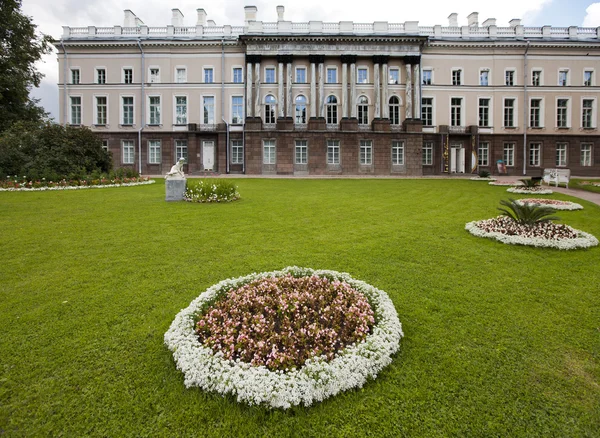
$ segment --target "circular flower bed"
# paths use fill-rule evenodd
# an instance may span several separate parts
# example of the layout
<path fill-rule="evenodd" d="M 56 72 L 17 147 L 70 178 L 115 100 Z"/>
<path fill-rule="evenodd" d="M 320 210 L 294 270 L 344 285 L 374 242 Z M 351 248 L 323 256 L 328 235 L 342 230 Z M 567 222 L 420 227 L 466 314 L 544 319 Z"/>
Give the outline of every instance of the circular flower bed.
<path fill-rule="evenodd" d="M 531 226 L 521 225 L 509 218 L 504 216 L 485 220 L 469 222 L 464 228 L 477 237 L 485 237 L 495 239 L 506 244 L 512 244 L 527 245 L 539 247 L 548 247 L 567 250 L 573 249 L 590 247 L 598 245 L 598 240 L 592 235 L 563 224 L 555 224 L 551 222 L 543 222 Z"/>
<path fill-rule="evenodd" d="M 165 335 L 165 343 L 173 353 L 177 368 L 183 372 L 186 387 L 197 386 L 205 390 L 235 395 L 238 401 L 285 409 L 300 404 L 308 406 L 345 390 L 362 386 L 392 361 L 391 357 L 398 349 L 402 331 L 395 308 L 386 293 L 346 274 L 333 271 L 289 267 L 283 270 L 250 275 L 223 281 L 209 288 L 178 314 Z"/>
<path fill-rule="evenodd" d="M 73 190 L 97 188 L 120 187 L 154 184 L 156 180 L 150 180 L 148 177 L 140 178 L 122 178 L 110 180 L 109 179 L 91 180 L 70 180 L 72 181 L 63 180 L 56 182 L 50 181 L 46 182 L 44 181 L 16 183 L 12 184 L 7 183 L 5 187 L 0 187 L 0 191 L 40 191 L 63 190 Z"/>
<path fill-rule="evenodd" d="M 507 189 L 507 192 L 521 194 L 539 194 L 537 195 L 546 194 L 552 194 L 553 192 L 552 190 L 544 188 L 541 186 L 536 186 L 534 187 L 514 187 Z"/>
<path fill-rule="evenodd" d="M 526 198 L 515 201 L 521 205 L 525 204 L 525 203 L 534 205 L 551 207 L 556 210 L 576 210 L 583 209 L 583 206 L 577 203 L 566 201 L 546 199 L 530 198 Z"/>

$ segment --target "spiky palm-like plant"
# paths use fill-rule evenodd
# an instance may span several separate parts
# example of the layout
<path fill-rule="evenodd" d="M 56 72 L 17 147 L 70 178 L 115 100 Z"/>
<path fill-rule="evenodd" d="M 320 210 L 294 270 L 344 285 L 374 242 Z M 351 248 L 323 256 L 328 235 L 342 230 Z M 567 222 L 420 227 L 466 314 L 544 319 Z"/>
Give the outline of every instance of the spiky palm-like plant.
<path fill-rule="evenodd" d="M 537 224 L 561 219 L 558 217 L 552 215 L 557 211 L 550 207 L 531 204 L 527 203 L 519 204 L 513 198 L 508 200 L 501 200 L 500 204 L 506 208 L 498 207 L 502 216 L 505 216 L 522 225 L 532 226 Z"/>
<path fill-rule="evenodd" d="M 523 179 L 519 179 L 523 184 L 524 187 L 532 189 L 540 185 L 540 181 L 529 178 L 525 178 Z"/>

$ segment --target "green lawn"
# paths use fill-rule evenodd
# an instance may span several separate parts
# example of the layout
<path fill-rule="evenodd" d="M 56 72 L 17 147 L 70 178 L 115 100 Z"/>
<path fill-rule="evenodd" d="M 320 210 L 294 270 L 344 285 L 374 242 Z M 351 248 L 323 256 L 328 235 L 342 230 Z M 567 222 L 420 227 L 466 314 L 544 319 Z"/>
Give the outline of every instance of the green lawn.
<path fill-rule="evenodd" d="M 591 182 L 596 183 L 600 183 L 600 179 L 590 178 L 586 179 L 571 179 L 570 182 L 571 188 L 575 188 L 575 189 L 588 191 L 598 193 L 600 193 L 600 187 L 589 184 L 580 184 L 583 183 L 587 183 Z"/>
<path fill-rule="evenodd" d="M 0 436 L 156 436 L 273 437 L 520 436 L 561 437 L 599 436 L 600 420 L 600 247 L 568 252 L 507 245 L 471 236 L 464 228 L 466 222 L 495 216 L 499 200 L 509 198 L 505 188 L 464 180 L 331 180 L 239 179 L 240 202 L 215 205 L 164 202 L 164 182 L 141 187 L 60 192 L 0 193 L 0 238 L 3 260 L 0 271 Z M 202 291 L 222 279 L 293 265 L 342 271 L 388 292 L 396 307 L 406 335 L 392 364 L 361 389 L 347 392 L 312 407 L 280 411 L 237 404 L 233 399 L 186 388 L 162 339 L 174 316 Z M 576 200 L 585 210 L 559 213 L 564 222 L 600 237 L 600 206 L 555 193 L 551 198 Z"/>

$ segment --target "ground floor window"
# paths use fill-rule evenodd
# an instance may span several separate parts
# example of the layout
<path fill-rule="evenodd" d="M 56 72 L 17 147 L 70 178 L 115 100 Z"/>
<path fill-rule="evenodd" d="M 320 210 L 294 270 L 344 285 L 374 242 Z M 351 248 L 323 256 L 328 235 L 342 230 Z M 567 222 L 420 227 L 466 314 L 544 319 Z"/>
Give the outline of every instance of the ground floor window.
<path fill-rule="evenodd" d="M 556 148 L 556 166 L 559 167 L 563 167 L 567 166 L 567 144 L 565 143 L 557 143 Z"/>
<path fill-rule="evenodd" d="M 513 166 L 515 165 L 514 161 L 515 145 L 514 143 L 506 143 L 504 144 L 503 153 L 503 160 L 506 166 Z"/>
<path fill-rule="evenodd" d="M 175 140 L 175 149 L 176 151 L 175 162 L 177 162 L 182 158 L 184 159 L 187 164 L 188 154 L 188 149 L 187 140 Z"/>
<path fill-rule="evenodd" d="M 152 164 L 159 164 L 161 161 L 161 141 L 159 140 L 149 140 L 148 142 L 149 154 L 148 153 L 149 159 L 149 163 Z"/>
<path fill-rule="evenodd" d="M 581 166 L 592 166 L 592 144 L 582 144 L 581 147 Z"/>
<path fill-rule="evenodd" d="M 276 164 L 276 147 L 275 140 L 263 140 L 263 164 Z"/>
<path fill-rule="evenodd" d="M 432 165 L 433 163 L 433 142 L 429 141 L 427 141 L 423 143 L 422 152 L 422 164 L 425 165 Z"/>
<path fill-rule="evenodd" d="M 489 142 L 481 142 L 480 144 L 479 142 L 478 153 L 478 165 L 481 166 L 489 166 Z"/>
<path fill-rule="evenodd" d="M 231 143 L 231 163 L 234 164 L 243 164 L 243 158 L 244 160 L 243 153 L 244 155 L 243 141 L 241 140 L 232 140 Z"/>
<path fill-rule="evenodd" d="M 122 160 L 123 164 L 133 164 L 134 162 L 134 141 L 132 140 L 123 140 L 122 143 Z"/>
<path fill-rule="evenodd" d="M 370 140 L 360 140 L 360 164 L 363 165 L 371 165 L 372 163 L 372 141 Z"/>
<path fill-rule="evenodd" d="M 392 141 L 392 165 L 404 165 L 404 143 L 401 141 Z"/>
<path fill-rule="evenodd" d="M 307 141 L 305 140 L 296 140 L 295 145 L 295 164 L 307 164 Z"/>
<path fill-rule="evenodd" d="M 327 164 L 332 165 L 340 165 L 340 144 L 339 140 L 327 140 Z"/>
<path fill-rule="evenodd" d="M 532 166 L 540 166 L 541 158 L 541 144 L 539 143 L 531 143 L 529 147 L 529 165 Z"/>
<path fill-rule="evenodd" d="M 102 142 L 102 149 L 106 151 L 107 152 L 109 152 L 109 141 L 107 139 L 103 139 Z"/>

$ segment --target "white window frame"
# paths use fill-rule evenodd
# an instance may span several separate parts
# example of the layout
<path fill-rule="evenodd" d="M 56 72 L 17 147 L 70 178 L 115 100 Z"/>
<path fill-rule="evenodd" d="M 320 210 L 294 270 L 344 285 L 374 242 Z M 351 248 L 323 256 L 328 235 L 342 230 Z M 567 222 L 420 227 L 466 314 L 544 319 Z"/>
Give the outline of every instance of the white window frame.
<path fill-rule="evenodd" d="M 109 152 L 109 140 L 107 139 L 102 139 L 102 146 L 101 146 L 104 151 Z"/>
<path fill-rule="evenodd" d="M 362 94 L 358 96 L 356 103 L 358 123 L 360 125 L 367 126 L 370 122 L 370 113 L 369 115 L 370 100 L 366 94 Z M 365 97 L 367 101 L 366 103 L 360 103 L 361 97 Z M 362 110 L 363 113 L 361 117 L 361 107 L 365 107 L 366 107 L 366 111 L 364 108 Z M 366 112 L 366 117 L 365 115 Z"/>
<path fill-rule="evenodd" d="M 540 87 L 544 86 L 544 71 L 542 68 L 537 67 L 533 68 L 532 68 L 530 72 L 531 84 L 532 87 Z M 537 73 L 535 72 L 539 72 L 539 81 L 538 85 L 534 85 L 534 73 Z"/>
<path fill-rule="evenodd" d="M 595 97 L 591 97 L 581 96 L 581 106 L 580 125 L 582 129 L 597 129 L 596 119 L 597 121 L 596 113 L 597 115 L 597 101 Z M 584 119 L 583 115 L 584 107 L 584 101 L 592 101 L 591 113 L 590 120 L 590 126 L 584 126 Z"/>
<path fill-rule="evenodd" d="M 537 142 L 530 142 L 529 144 L 527 158 L 528 162 L 527 165 L 531 167 L 540 167 L 542 162 L 541 155 L 543 147 L 541 142 L 535 141 Z M 537 151 L 533 154 L 533 158 L 537 158 L 532 161 L 532 152 Z M 533 148 L 535 145 L 535 149 Z"/>
<path fill-rule="evenodd" d="M 593 165 L 593 143 L 581 143 L 580 146 L 580 165 L 584 167 L 589 167 Z M 588 148 L 589 146 L 589 150 L 584 151 L 584 147 Z"/>
<path fill-rule="evenodd" d="M 234 83 L 238 83 L 243 84 L 244 82 L 244 70 L 243 66 L 237 65 L 233 65 L 231 71 L 231 82 Z M 238 69 L 241 71 L 240 80 L 241 81 L 236 81 L 235 74 L 236 69 Z"/>
<path fill-rule="evenodd" d="M 453 67 L 451 70 L 451 78 L 450 82 L 451 86 L 460 86 L 464 85 L 464 71 L 462 67 Z M 460 83 L 456 84 L 454 82 L 455 72 L 458 72 L 458 82 Z"/>
<path fill-rule="evenodd" d="M 391 85 L 399 85 L 401 82 L 401 70 L 399 67 L 393 66 L 395 67 L 388 67 L 388 84 Z M 393 80 L 392 77 L 392 71 L 398 72 L 397 73 L 397 80 Z"/>
<path fill-rule="evenodd" d="M 148 153 L 148 164 L 161 164 L 162 145 L 160 139 L 152 139 L 147 141 Z M 156 149 L 159 149 L 157 154 Z"/>
<path fill-rule="evenodd" d="M 277 152 L 276 147 L 276 139 L 263 139 L 262 144 L 262 153 L 263 159 L 262 163 L 265 165 L 276 165 L 276 156 Z M 267 147 L 270 150 L 267 154 Z"/>
<path fill-rule="evenodd" d="M 514 142 L 504 142 L 503 145 L 502 159 L 507 167 L 514 167 L 515 165 L 515 157 L 516 143 Z"/>
<path fill-rule="evenodd" d="M 518 86 L 517 77 L 517 70 L 514 68 L 508 68 L 504 70 L 504 86 L 509 86 L 507 87 L 514 86 Z M 507 82 L 507 75 L 508 73 L 512 73 L 512 83 L 510 86 Z"/>
<path fill-rule="evenodd" d="M 298 125 L 302 125 L 307 124 L 308 120 L 308 109 L 309 101 L 305 94 L 301 93 L 295 96 L 293 106 L 293 116 L 294 124 Z M 300 96 L 304 97 L 305 101 L 300 105 L 304 105 L 304 120 L 298 121 L 298 104 L 297 100 Z M 302 118 L 302 115 L 299 116 Z"/>
<path fill-rule="evenodd" d="M 294 72 L 294 83 L 302 84 L 306 84 L 307 82 L 307 67 L 302 65 L 303 66 L 296 66 Z M 304 80 L 303 82 L 299 82 L 298 79 L 298 71 L 300 70 L 304 71 Z"/>
<path fill-rule="evenodd" d="M 335 84 L 339 83 L 338 80 L 338 70 L 337 66 L 329 65 L 328 65 L 325 70 L 325 79 L 326 79 L 325 83 L 330 84 Z M 329 72 L 332 71 L 333 71 L 335 75 L 335 82 L 330 82 L 329 79 Z"/>
<path fill-rule="evenodd" d="M 565 67 L 562 67 L 558 69 L 557 78 L 557 85 L 563 87 L 571 86 L 570 85 L 570 69 Z M 561 80 L 561 73 L 565 73 L 565 83 L 563 84 Z"/>
<path fill-rule="evenodd" d="M 369 139 L 359 139 L 359 166 L 373 166 L 373 141 Z M 364 155 L 362 154 L 364 149 Z"/>
<path fill-rule="evenodd" d="M 174 83 L 187 83 L 187 66 L 183 66 L 179 65 L 174 67 Z M 183 80 L 179 79 L 178 72 L 182 70 L 184 72 L 183 76 Z"/>
<path fill-rule="evenodd" d="M 431 67 L 425 67 L 421 69 L 421 79 L 422 85 L 426 86 L 429 85 L 433 85 L 434 83 L 434 69 Z M 425 83 L 424 78 L 424 72 L 426 72 L 426 71 L 430 73 L 430 83 Z"/>
<path fill-rule="evenodd" d="M 244 147 L 243 140 L 238 139 L 234 139 L 230 141 L 231 151 L 231 164 L 243 164 L 244 160 Z"/>
<path fill-rule="evenodd" d="M 569 144 L 565 142 L 557 142 L 555 147 L 556 151 L 556 167 L 567 167 L 569 163 L 568 156 L 569 148 Z M 559 151 L 564 151 L 564 157 L 562 152 Z"/>
<path fill-rule="evenodd" d="M 356 83 L 359 84 L 369 84 L 369 70 L 368 66 L 364 65 L 361 65 L 356 67 Z M 364 82 L 361 82 L 359 76 L 360 76 L 359 72 L 361 71 L 366 71 L 365 80 Z"/>
<path fill-rule="evenodd" d="M 591 67 L 587 68 L 583 68 L 582 78 L 582 83 L 584 87 L 591 87 L 595 86 L 595 78 L 596 74 L 595 73 L 595 69 Z M 586 80 L 585 76 L 587 72 L 591 72 L 591 81 L 589 85 L 586 85 Z"/>
<path fill-rule="evenodd" d="M 503 110 L 502 115 L 502 124 L 503 128 L 508 129 L 514 129 L 518 128 L 518 122 L 517 118 L 518 114 L 518 99 L 513 96 L 504 96 L 502 99 Z M 508 107 L 506 105 L 506 100 L 512 100 L 513 104 L 512 109 L 512 125 L 506 125 L 506 111 Z"/>
<path fill-rule="evenodd" d="M 391 160 L 392 166 L 405 166 L 405 145 L 404 141 L 400 140 L 392 140 L 391 151 Z"/>
<path fill-rule="evenodd" d="M 211 84 L 215 83 L 216 79 L 215 74 L 215 70 L 213 66 L 207 65 L 208 66 L 203 66 L 202 71 L 202 83 L 208 84 L 210 83 Z M 213 81 L 207 82 L 206 80 L 206 76 L 209 71 L 211 72 L 212 80 Z"/>
<path fill-rule="evenodd" d="M 450 107 L 449 116 L 449 126 L 466 126 L 465 123 L 465 108 L 466 98 L 463 96 L 450 96 L 449 99 L 449 109 Z M 456 125 L 453 124 L 452 115 L 452 99 L 461 99 L 460 114 L 460 124 Z"/>
<path fill-rule="evenodd" d="M 532 96 L 529 100 L 529 109 L 528 122 L 529 128 L 538 129 L 544 128 L 545 106 L 544 102 L 544 98 L 540 96 Z M 532 103 L 535 99 L 540 101 L 539 112 L 539 126 L 532 126 L 531 120 L 532 110 Z"/>
<path fill-rule="evenodd" d="M 478 145 L 477 152 L 478 166 L 482 166 L 486 167 L 490 165 L 489 159 L 490 155 L 489 156 L 490 150 L 490 142 L 488 141 L 481 141 Z"/>
<path fill-rule="evenodd" d="M 80 85 L 82 82 L 81 72 L 81 68 L 78 66 L 71 66 L 69 70 L 69 84 L 74 85 Z M 74 81 L 74 73 L 77 72 L 77 82 Z"/>
<path fill-rule="evenodd" d="M 562 96 L 557 96 L 555 99 L 555 125 L 557 129 L 568 129 L 572 126 L 571 123 L 571 115 L 572 101 L 570 97 Z M 566 126 L 558 126 L 558 113 L 559 109 L 558 104 L 560 100 L 567 100 L 566 117 Z"/>
<path fill-rule="evenodd" d="M 189 96 L 186 94 L 177 94 L 173 96 L 173 125 L 187 125 L 187 124 L 189 120 Z M 178 117 L 177 110 L 178 105 L 177 102 L 177 98 L 181 98 L 179 97 L 183 97 L 186 99 L 185 108 L 185 122 L 179 124 L 177 119 Z"/>
<path fill-rule="evenodd" d="M 308 165 L 308 141 L 304 139 L 295 139 L 294 156 L 294 165 Z"/>
<path fill-rule="evenodd" d="M 244 97 L 240 95 L 232 95 L 230 98 L 230 107 L 231 123 L 234 124 L 243 124 L 244 122 L 244 112 L 245 108 L 244 103 Z M 241 102 L 239 106 L 241 110 L 241 114 L 239 114 L 239 120 L 234 120 L 234 117 L 236 117 L 236 114 L 234 114 L 234 99 L 241 99 Z"/>
<path fill-rule="evenodd" d="M 109 126 L 109 96 L 106 94 L 98 94 L 100 95 L 93 94 L 93 117 L 94 125 L 99 126 Z M 106 98 L 106 107 L 105 112 L 106 110 L 105 116 L 106 118 L 105 123 L 99 123 L 98 116 L 98 98 Z"/>
<path fill-rule="evenodd" d="M 102 66 L 96 66 L 94 70 L 95 74 L 94 81 L 94 83 L 102 85 L 107 83 L 107 71 L 106 67 Z M 104 82 L 100 82 L 100 71 L 104 71 Z"/>
<path fill-rule="evenodd" d="M 120 115 L 119 119 L 122 126 L 134 126 L 135 124 L 135 107 L 136 109 L 135 103 L 136 99 L 134 95 L 120 95 L 119 97 L 120 111 Z M 132 98 L 132 122 L 131 124 L 127 123 L 123 123 L 126 121 L 124 120 L 125 114 L 124 107 L 123 98 Z"/>
<path fill-rule="evenodd" d="M 152 94 L 154 95 L 149 95 L 148 94 L 146 103 L 147 105 L 147 119 L 146 121 L 147 125 L 158 126 L 162 125 L 163 121 L 163 117 L 162 106 L 163 102 L 162 95 L 160 94 Z M 159 119 L 158 122 L 160 123 L 151 123 L 151 98 L 155 98 L 156 97 L 160 98 L 159 99 L 158 114 Z"/>
<path fill-rule="evenodd" d="M 277 103 L 278 105 L 277 98 L 271 93 L 267 93 L 264 98 L 264 110 L 263 114 L 264 118 L 264 124 L 275 124 L 277 121 Z M 267 99 L 269 96 L 273 98 L 273 102 L 267 102 Z M 270 110 L 270 114 L 271 115 L 267 116 L 267 110 Z"/>
<path fill-rule="evenodd" d="M 390 124 L 396 126 L 401 125 L 401 121 L 400 110 L 402 103 L 400 96 L 393 94 L 390 95 L 387 103 L 388 107 L 388 112 Z M 398 103 L 391 103 L 391 101 L 394 97 Z M 394 112 L 397 112 L 397 121 L 393 116 Z"/>
<path fill-rule="evenodd" d="M 337 125 L 339 122 L 338 106 L 340 100 L 335 94 L 331 93 L 326 96 L 325 101 L 325 116 L 327 125 Z M 334 97 L 336 101 L 335 103 L 328 103 L 330 97 Z M 335 116 L 335 120 L 332 120 L 334 114 Z"/>
<path fill-rule="evenodd" d="M 479 69 L 479 86 L 491 86 L 491 71 L 489 68 L 485 67 Z M 485 76 L 486 82 L 487 83 L 483 84 L 483 76 L 482 76 L 485 72 Z"/>
<path fill-rule="evenodd" d="M 175 152 L 174 162 L 178 162 L 180 158 L 184 158 L 184 162 L 188 164 L 189 150 L 189 145 L 187 139 L 174 139 L 174 154 Z"/>
<path fill-rule="evenodd" d="M 160 67 L 156 65 L 153 65 L 148 67 L 147 74 L 148 74 L 148 78 L 147 82 L 150 83 L 161 83 L 161 74 Z M 152 72 L 156 69 L 157 73 L 155 76 Z"/>
<path fill-rule="evenodd" d="M 135 140 L 121 140 L 121 160 L 122 164 L 135 164 Z M 127 155 L 125 154 L 126 146 L 128 151 L 129 151 Z M 127 147 L 126 145 L 127 142 Z"/>
<path fill-rule="evenodd" d="M 341 163 L 341 153 L 340 140 L 334 139 L 327 139 L 327 150 L 326 161 L 328 166 L 339 166 Z"/>
<path fill-rule="evenodd" d="M 130 85 L 135 83 L 135 71 L 133 67 L 129 66 L 123 66 L 121 70 L 121 83 L 124 84 Z M 127 70 L 131 70 L 131 82 L 129 83 L 126 82 L 126 72 Z"/>
<path fill-rule="evenodd" d="M 431 99 L 431 125 L 423 125 L 424 128 L 428 127 L 432 127 L 436 126 L 436 119 L 435 104 L 435 100 L 436 100 L 434 96 L 422 96 L 422 99 Z M 423 113 L 423 108 L 425 107 L 421 101 L 421 108 Z M 424 120 L 422 114 L 421 115 L 422 120 Z"/>
<path fill-rule="evenodd" d="M 263 77 L 264 79 L 262 83 L 267 84 L 276 84 L 277 82 L 277 69 L 275 65 L 265 65 L 263 69 Z M 273 72 L 273 80 L 271 81 L 267 81 L 267 72 L 272 70 Z"/>
<path fill-rule="evenodd" d="M 491 128 L 493 120 L 493 100 L 491 96 L 477 96 L 478 110 L 478 128 Z M 487 114 L 487 124 L 483 125 L 480 124 L 481 105 L 480 102 L 481 99 L 488 99 Z"/>
<path fill-rule="evenodd" d="M 202 94 L 200 100 L 201 104 L 200 113 L 200 124 L 203 125 L 212 125 L 216 124 L 216 96 L 212 94 L 205 94 L 207 95 Z M 205 101 L 208 98 L 212 98 L 213 106 L 213 116 L 211 121 L 209 118 L 209 121 L 205 121 L 204 117 Z"/>
<path fill-rule="evenodd" d="M 422 150 L 422 166 L 432 166 L 433 164 L 434 145 L 433 141 L 423 141 Z"/>
<path fill-rule="evenodd" d="M 68 117 L 69 125 L 77 126 L 81 126 L 83 123 L 83 96 L 79 94 L 74 94 L 69 96 Z M 79 98 L 79 123 L 73 123 L 73 109 L 74 105 L 72 99 L 75 98 Z"/>

